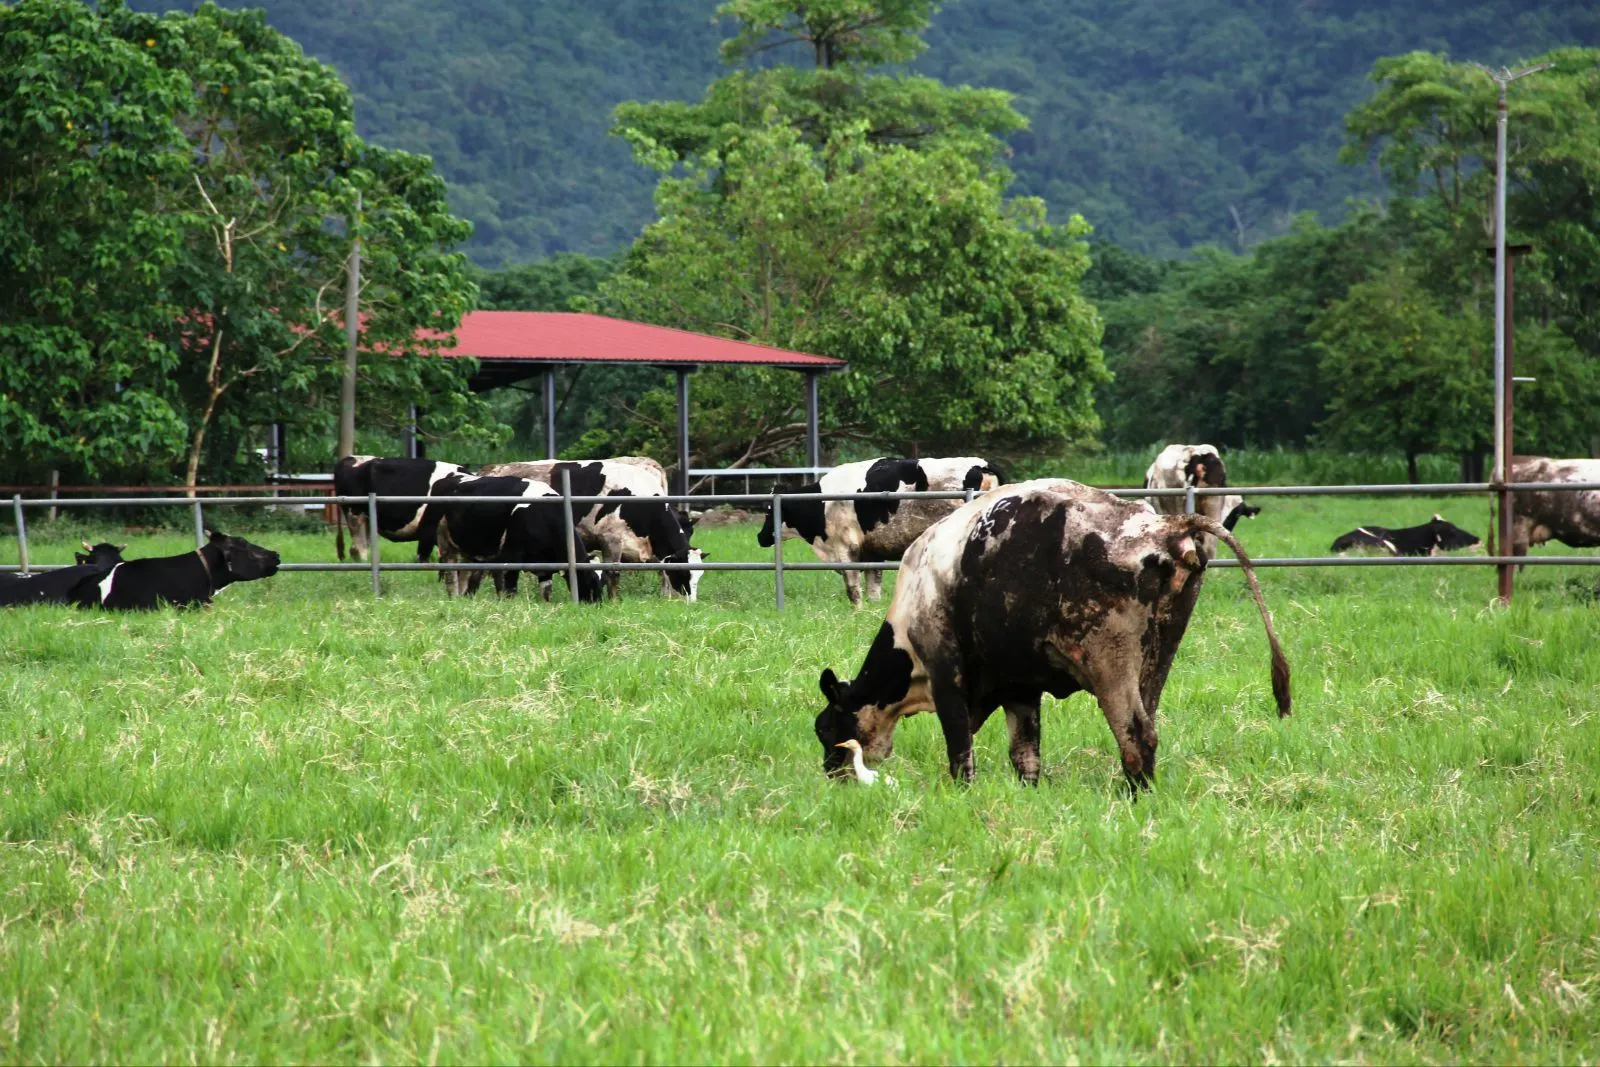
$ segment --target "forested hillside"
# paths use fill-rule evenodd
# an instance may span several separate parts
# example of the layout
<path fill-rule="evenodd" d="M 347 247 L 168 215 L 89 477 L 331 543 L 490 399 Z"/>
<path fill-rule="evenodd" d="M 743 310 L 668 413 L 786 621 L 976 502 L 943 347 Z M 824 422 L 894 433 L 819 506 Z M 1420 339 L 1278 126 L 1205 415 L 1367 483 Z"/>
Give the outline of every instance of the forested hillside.
<path fill-rule="evenodd" d="M 1145 253 L 1169 254 L 1202 242 L 1237 248 L 1286 231 L 1293 212 L 1313 210 L 1332 222 L 1349 197 L 1377 190 L 1377 174 L 1337 163 L 1341 118 L 1368 90 L 1364 77 L 1379 56 L 1421 48 L 1494 63 L 1564 45 L 1600 45 L 1600 6 L 1586 0 L 1466 0 L 1246 2 L 1231 0 L 957 0 L 937 14 L 917 70 L 945 81 L 1012 90 L 1031 127 L 1010 137 L 1017 192 L 1044 196 L 1055 218 L 1082 211 L 1103 238 Z M 469 249 L 486 266 L 531 259 L 566 250 L 603 254 L 624 246 L 650 218 L 655 175 L 633 162 L 625 145 L 607 133 L 612 107 L 625 100 L 696 99 L 720 72 L 716 45 L 729 29 L 711 22 L 716 1 L 458 0 L 247 0 L 313 54 L 334 64 L 355 91 L 360 132 L 381 144 L 430 154 L 451 185 L 453 206 L 478 227 Z M 137 7 L 164 8 L 165 0 L 138 0 Z"/>

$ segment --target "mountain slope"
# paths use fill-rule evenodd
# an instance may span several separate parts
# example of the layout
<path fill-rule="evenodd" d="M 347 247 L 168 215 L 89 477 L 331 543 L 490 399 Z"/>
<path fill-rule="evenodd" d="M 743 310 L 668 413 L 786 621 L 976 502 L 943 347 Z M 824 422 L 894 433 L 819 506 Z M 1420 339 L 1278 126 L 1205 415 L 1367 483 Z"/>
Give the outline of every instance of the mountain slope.
<path fill-rule="evenodd" d="M 1018 191 L 1045 196 L 1056 218 L 1080 210 L 1101 236 L 1147 253 L 1170 254 L 1199 243 L 1245 244 L 1283 231 L 1292 213 L 1310 209 L 1335 218 L 1348 197 L 1376 192 L 1374 175 L 1336 163 L 1342 115 L 1365 91 L 1365 74 L 1380 55 L 1421 48 L 1498 63 L 1564 44 L 1600 45 L 1600 6 L 1584 0 L 1413 0 L 1404 4 L 1319 0 L 968 0 L 949 4 L 936 18 L 917 70 L 946 80 L 1011 89 L 1033 126 L 1012 139 Z M 337 0 L 265 0 L 269 21 L 339 69 L 355 90 L 361 132 L 383 144 L 431 154 L 452 185 L 455 207 L 478 225 L 470 251 L 490 266 L 564 251 L 607 253 L 626 243 L 650 217 L 654 175 L 633 163 L 624 145 L 606 135 L 611 107 L 624 99 L 695 98 L 722 69 L 715 52 L 724 30 L 710 21 L 717 0 L 613 0 L 601 5 L 578 0 Z"/>

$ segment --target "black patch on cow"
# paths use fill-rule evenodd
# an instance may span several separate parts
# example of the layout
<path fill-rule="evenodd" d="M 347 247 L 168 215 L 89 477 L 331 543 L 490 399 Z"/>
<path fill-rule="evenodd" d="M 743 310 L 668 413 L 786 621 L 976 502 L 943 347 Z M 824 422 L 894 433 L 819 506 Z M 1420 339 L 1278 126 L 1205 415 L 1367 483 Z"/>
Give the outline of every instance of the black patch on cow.
<path fill-rule="evenodd" d="M 1152 553 L 1146 555 L 1141 562 L 1141 567 L 1137 580 L 1137 595 L 1140 602 L 1147 605 L 1156 603 L 1168 587 L 1175 572 L 1175 562 L 1171 559 Z"/>
<path fill-rule="evenodd" d="M 883 458 L 874 462 L 867 472 L 861 492 L 878 492 L 891 493 L 899 491 L 902 484 L 911 484 L 919 492 L 926 492 L 930 486 L 926 473 L 915 460 Z M 897 511 L 901 502 L 896 500 L 881 501 L 856 501 L 855 506 L 858 522 L 863 533 L 869 533 L 875 528 L 888 522 Z"/>
<path fill-rule="evenodd" d="M 993 472 L 990 468 L 980 465 L 974 465 L 968 469 L 963 479 L 962 486 L 963 490 L 977 491 L 982 489 L 984 474 Z"/>
<path fill-rule="evenodd" d="M 1223 520 L 1222 525 L 1231 532 L 1242 518 L 1251 518 L 1259 514 L 1262 509 L 1258 506 L 1251 506 L 1242 502 L 1233 508 Z"/>
<path fill-rule="evenodd" d="M 558 462 L 551 468 L 548 484 L 559 493 L 562 488 L 561 474 L 564 470 L 570 473 L 571 496 L 602 496 L 605 484 L 603 465 L 599 460 L 588 463 Z"/>
<path fill-rule="evenodd" d="M 825 504 L 821 501 L 787 499 L 790 493 L 811 494 L 822 494 L 820 483 L 812 482 L 784 492 L 786 498 L 782 504 L 782 515 L 784 526 L 793 530 L 809 543 L 814 545 L 826 537 Z M 769 504 L 764 524 L 758 535 L 758 544 L 764 548 L 772 548 L 775 543 L 772 512 Z"/>
<path fill-rule="evenodd" d="M 997 501 L 984 511 L 973 525 L 964 548 L 961 569 L 963 575 L 975 575 L 985 550 L 990 540 L 1000 537 L 1010 526 L 1020 506 L 1021 497 L 1007 496 Z"/>
<path fill-rule="evenodd" d="M 1227 485 L 1225 467 L 1219 455 L 1209 452 L 1193 453 L 1184 467 L 1185 481 L 1187 485 L 1211 488 L 1225 487 Z"/>
<path fill-rule="evenodd" d="M 912 678 L 913 660 L 905 650 L 894 646 L 894 628 L 885 620 L 874 638 L 857 677 L 849 683 L 840 683 L 829 670 L 822 675 L 821 687 L 829 703 L 814 721 L 814 730 L 823 747 L 825 770 L 832 771 L 850 760 L 845 750 L 836 747 L 840 742 L 858 737 L 856 714 L 863 707 L 892 705 L 903 699 L 909 691 Z"/>

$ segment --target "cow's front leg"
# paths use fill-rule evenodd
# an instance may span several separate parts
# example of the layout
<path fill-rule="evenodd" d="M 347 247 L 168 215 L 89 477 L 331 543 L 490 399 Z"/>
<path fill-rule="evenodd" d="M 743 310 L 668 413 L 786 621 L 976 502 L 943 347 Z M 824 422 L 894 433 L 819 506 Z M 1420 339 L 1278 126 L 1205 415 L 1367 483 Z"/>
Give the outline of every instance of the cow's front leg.
<path fill-rule="evenodd" d="M 1132 793 L 1150 788 L 1155 766 L 1156 737 L 1153 722 L 1145 711 L 1136 679 L 1130 678 L 1095 686 L 1098 701 L 1119 748 L 1125 775 Z"/>
<path fill-rule="evenodd" d="M 872 602 L 880 601 L 882 596 L 883 578 L 884 571 L 879 570 L 865 572 L 866 595 Z"/>
<path fill-rule="evenodd" d="M 850 570 L 842 572 L 847 596 L 852 606 L 858 608 L 862 605 L 861 578 L 861 572 Z"/>
<path fill-rule="evenodd" d="M 1006 719 L 1010 736 L 1010 756 L 1014 769 L 1023 783 L 1037 786 L 1040 763 L 1040 706 L 1038 702 L 1028 703 L 1017 702 L 1005 704 Z"/>
<path fill-rule="evenodd" d="M 972 743 L 973 735 L 968 703 L 965 695 L 953 682 L 935 683 L 932 690 L 935 709 L 945 737 L 951 777 L 960 782 L 970 782 L 976 774 Z"/>

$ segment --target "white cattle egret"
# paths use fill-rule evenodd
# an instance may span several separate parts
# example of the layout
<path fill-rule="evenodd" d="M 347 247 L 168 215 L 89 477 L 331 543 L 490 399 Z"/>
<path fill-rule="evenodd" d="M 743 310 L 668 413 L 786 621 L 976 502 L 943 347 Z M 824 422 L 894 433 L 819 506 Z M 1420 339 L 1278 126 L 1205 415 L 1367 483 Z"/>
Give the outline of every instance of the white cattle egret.
<path fill-rule="evenodd" d="M 866 785 L 873 785 L 881 774 L 877 771 L 867 767 L 864 761 L 862 750 L 858 741 L 851 739 L 839 743 L 834 747 L 840 747 L 848 749 L 852 755 L 853 772 L 857 780 Z M 883 777 L 886 785 L 893 787 L 896 783 L 891 776 L 884 773 Z"/>

